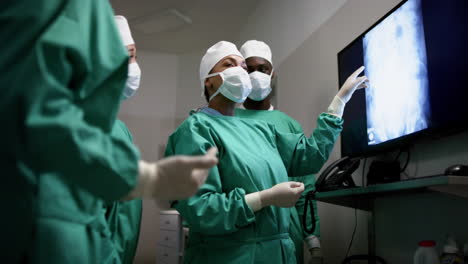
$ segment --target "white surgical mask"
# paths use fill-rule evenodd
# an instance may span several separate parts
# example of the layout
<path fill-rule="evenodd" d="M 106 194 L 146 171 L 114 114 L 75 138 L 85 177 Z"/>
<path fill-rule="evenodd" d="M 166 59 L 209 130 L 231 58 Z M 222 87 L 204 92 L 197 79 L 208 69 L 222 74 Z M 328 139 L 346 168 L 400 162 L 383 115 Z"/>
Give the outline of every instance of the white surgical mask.
<path fill-rule="evenodd" d="M 209 99 L 210 102 L 216 95 L 220 93 L 227 98 L 234 102 L 239 103 L 244 102 L 247 97 L 250 93 L 252 89 L 252 86 L 250 78 L 246 70 L 241 67 L 237 66 L 238 67 L 231 67 L 223 71 L 207 75 L 205 79 L 213 76 L 220 75 L 223 81 L 222 85 L 218 89 Z"/>
<path fill-rule="evenodd" d="M 271 78 L 272 74 L 269 75 L 258 71 L 255 71 L 249 74 L 252 84 L 252 90 L 249 96 L 248 97 L 253 100 L 256 101 L 261 101 L 263 100 L 270 94 L 272 90 L 271 85 Z"/>
<path fill-rule="evenodd" d="M 141 71 L 137 63 L 133 62 L 128 65 L 128 76 L 127 78 L 126 85 L 123 92 L 123 98 L 124 100 L 129 98 L 133 96 L 136 92 L 139 87 L 140 83 L 141 75 Z"/>

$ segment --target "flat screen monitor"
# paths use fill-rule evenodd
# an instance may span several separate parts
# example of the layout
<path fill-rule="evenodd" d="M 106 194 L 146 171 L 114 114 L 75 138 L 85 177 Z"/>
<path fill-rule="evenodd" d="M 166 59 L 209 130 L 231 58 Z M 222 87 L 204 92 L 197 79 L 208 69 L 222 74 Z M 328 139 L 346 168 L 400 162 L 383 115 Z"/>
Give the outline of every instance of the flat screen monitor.
<path fill-rule="evenodd" d="M 358 90 L 347 104 L 343 117 L 344 123 L 341 145 L 342 156 L 369 156 L 407 145 L 423 137 L 444 135 L 457 131 L 461 131 L 468 128 L 468 0 L 406 0 L 401 2 L 388 13 L 338 53 L 339 88 L 343 84 L 349 75 L 362 65 L 366 66 L 363 73 L 369 78 L 369 85 L 367 89 Z"/>

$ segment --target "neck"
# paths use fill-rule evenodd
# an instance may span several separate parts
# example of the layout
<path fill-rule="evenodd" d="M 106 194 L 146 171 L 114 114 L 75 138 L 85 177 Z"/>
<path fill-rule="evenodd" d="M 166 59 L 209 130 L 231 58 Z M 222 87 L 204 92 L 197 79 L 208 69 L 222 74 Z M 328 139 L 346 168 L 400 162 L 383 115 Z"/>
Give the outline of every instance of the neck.
<path fill-rule="evenodd" d="M 248 98 L 246 100 L 243 104 L 244 108 L 250 110 L 267 110 L 269 109 L 271 105 L 270 98 L 268 97 L 261 101 L 255 101 Z"/>
<path fill-rule="evenodd" d="M 236 104 L 236 103 L 228 99 L 223 96 L 217 96 L 211 100 L 208 105 L 208 107 L 209 107 L 216 110 L 222 114 L 226 116 L 234 116 L 234 112 Z"/>

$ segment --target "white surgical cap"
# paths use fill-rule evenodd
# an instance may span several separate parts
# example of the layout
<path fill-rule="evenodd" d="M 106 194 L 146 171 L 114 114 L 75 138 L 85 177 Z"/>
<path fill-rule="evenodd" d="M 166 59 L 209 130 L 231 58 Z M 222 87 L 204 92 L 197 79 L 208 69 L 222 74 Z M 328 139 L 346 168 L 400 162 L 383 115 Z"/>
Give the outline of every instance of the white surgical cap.
<path fill-rule="evenodd" d="M 123 43 L 125 46 L 129 45 L 134 44 L 134 41 L 132 37 L 129 25 L 126 18 L 123 16 L 122 16 L 119 15 L 114 17 Z"/>
<path fill-rule="evenodd" d="M 202 92 L 202 97 L 204 92 L 204 86 L 205 78 L 216 64 L 223 58 L 230 55 L 235 55 L 243 57 L 241 53 L 238 50 L 235 44 L 227 41 L 219 41 L 219 42 L 210 47 L 202 58 L 200 65 L 200 77 Z"/>
<path fill-rule="evenodd" d="M 240 50 L 240 51 L 245 59 L 249 58 L 250 57 L 259 57 L 264 59 L 270 62 L 273 67 L 272 58 L 272 53 L 270 47 L 265 43 L 261 41 L 253 40 L 249 40 L 243 44 Z"/>

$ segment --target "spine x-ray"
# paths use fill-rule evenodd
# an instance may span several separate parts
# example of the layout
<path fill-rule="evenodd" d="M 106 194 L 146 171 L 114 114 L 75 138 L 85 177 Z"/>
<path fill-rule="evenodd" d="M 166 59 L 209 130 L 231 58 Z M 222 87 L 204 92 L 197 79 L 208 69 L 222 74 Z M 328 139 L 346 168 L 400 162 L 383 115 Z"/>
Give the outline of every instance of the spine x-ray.
<path fill-rule="evenodd" d="M 370 80 L 369 87 L 365 90 L 366 96 L 367 126 L 368 144 L 373 145 L 377 144 L 428 128 L 430 116 L 429 94 L 426 52 L 422 14 L 419 0 L 410 0 L 365 35 L 363 39 L 365 73 Z"/>

